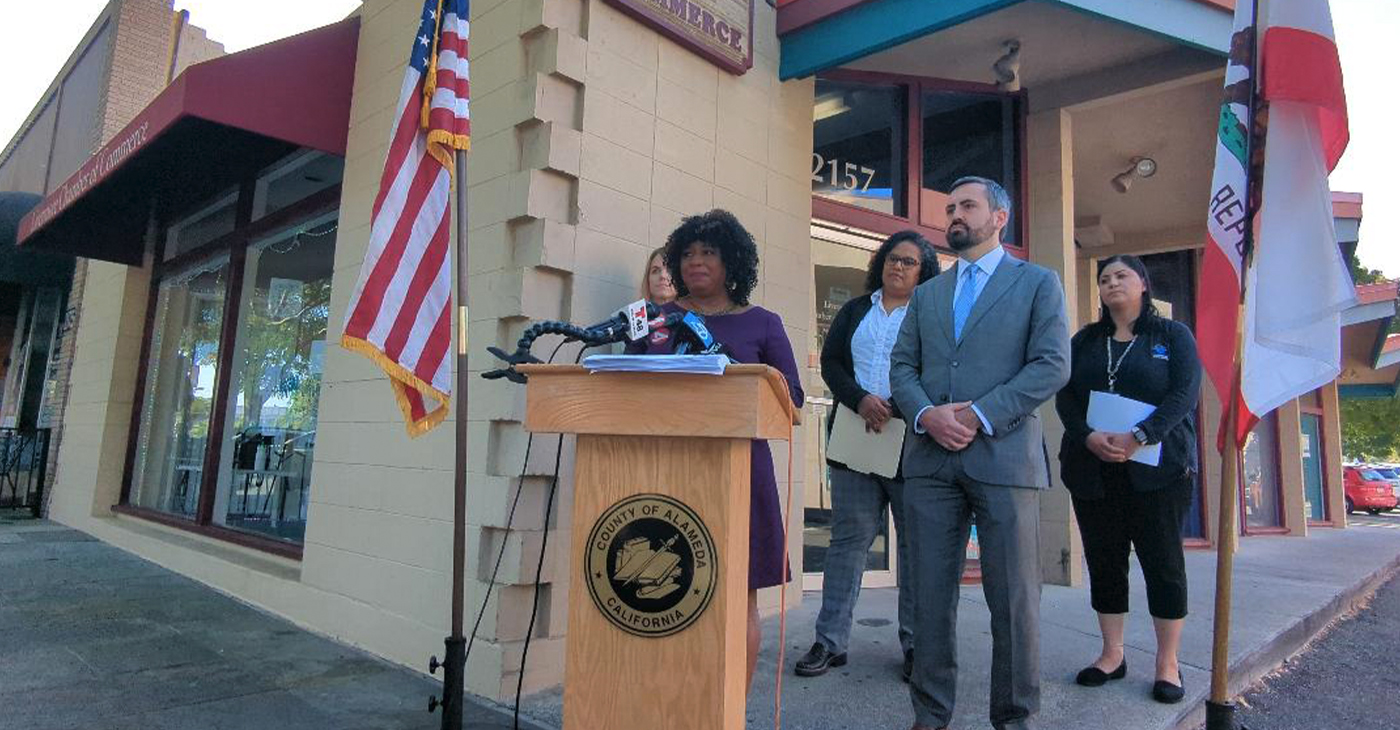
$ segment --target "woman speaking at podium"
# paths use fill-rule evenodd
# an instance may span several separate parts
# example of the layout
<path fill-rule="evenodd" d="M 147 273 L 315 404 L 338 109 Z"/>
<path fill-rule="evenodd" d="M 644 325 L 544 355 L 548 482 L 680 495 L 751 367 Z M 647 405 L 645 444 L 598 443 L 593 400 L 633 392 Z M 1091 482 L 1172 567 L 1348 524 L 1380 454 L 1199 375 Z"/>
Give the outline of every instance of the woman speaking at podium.
<path fill-rule="evenodd" d="M 792 349 L 779 315 L 748 302 L 758 280 L 758 249 L 752 236 L 730 212 L 716 209 L 704 214 L 686 217 L 667 239 L 663 256 L 679 298 L 663 307 L 668 313 L 680 309 L 702 316 L 707 329 L 733 359 L 741 363 L 770 365 L 785 376 L 795 406 L 801 408 L 804 398 Z M 751 462 L 748 594 L 747 679 L 751 682 L 760 649 L 761 631 L 757 607 L 757 590 L 782 584 L 788 576 L 781 511 L 771 453 L 765 441 L 753 441 Z M 669 354 L 673 351 L 675 336 L 663 328 L 627 347 L 630 354 Z"/>

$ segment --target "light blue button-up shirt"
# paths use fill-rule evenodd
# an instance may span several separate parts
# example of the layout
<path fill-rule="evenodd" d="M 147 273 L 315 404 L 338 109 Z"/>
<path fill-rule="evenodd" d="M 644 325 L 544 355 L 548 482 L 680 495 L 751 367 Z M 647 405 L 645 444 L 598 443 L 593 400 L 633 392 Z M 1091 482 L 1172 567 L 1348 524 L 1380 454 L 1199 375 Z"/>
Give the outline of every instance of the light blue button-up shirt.
<path fill-rule="evenodd" d="M 998 245 L 974 262 L 959 257 L 956 267 L 957 275 L 953 298 L 954 308 L 966 281 L 966 268 L 975 266 L 981 271 L 972 279 L 976 289 L 973 296 L 973 305 L 981 294 L 990 278 L 1006 255 L 1005 249 Z M 971 408 L 981 422 L 984 432 L 990 435 L 994 434 L 992 426 L 975 403 Z M 923 412 L 934 406 L 925 406 L 916 417 L 914 427 L 916 433 L 926 433 L 919 421 Z M 950 310 L 949 317 L 953 316 Z"/>

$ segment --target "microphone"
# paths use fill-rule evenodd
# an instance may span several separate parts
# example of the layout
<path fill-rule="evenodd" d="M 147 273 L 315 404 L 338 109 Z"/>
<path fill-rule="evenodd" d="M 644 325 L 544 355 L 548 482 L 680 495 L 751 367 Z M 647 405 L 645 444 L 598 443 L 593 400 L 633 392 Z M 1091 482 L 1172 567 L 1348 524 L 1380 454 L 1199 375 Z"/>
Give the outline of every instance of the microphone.
<path fill-rule="evenodd" d="M 596 336 L 600 344 L 616 342 L 627 337 L 629 330 L 630 319 L 627 308 L 623 308 L 611 317 L 596 324 L 583 328 L 590 336 L 590 341 Z M 652 320 L 661 317 L 661 309 L 653 303 L 645 302 L 646 319 Z"/>
<path fill-rule="evenodd" d="M 705 323 L 703 317 L 693 312 L 685 312 L 680 318 L 680 325 L 673 354 L 727 354 L 725 347 L 714 339 Z"/>

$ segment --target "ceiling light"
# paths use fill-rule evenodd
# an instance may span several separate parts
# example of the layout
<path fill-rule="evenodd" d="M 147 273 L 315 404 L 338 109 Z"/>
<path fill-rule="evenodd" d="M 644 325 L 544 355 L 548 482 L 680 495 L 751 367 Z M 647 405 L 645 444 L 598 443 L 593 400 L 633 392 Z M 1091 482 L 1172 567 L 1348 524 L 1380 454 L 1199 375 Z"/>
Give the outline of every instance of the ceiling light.
<path fill-rule="evenodd" d="M 1151 157 L 1134 157 L 1129 168 L 1111 179 L 1111 185 L 1118 193 L 1127 193 L 1136 178 L 1149 178 L 1157 173 L 1157 163 Z"/>

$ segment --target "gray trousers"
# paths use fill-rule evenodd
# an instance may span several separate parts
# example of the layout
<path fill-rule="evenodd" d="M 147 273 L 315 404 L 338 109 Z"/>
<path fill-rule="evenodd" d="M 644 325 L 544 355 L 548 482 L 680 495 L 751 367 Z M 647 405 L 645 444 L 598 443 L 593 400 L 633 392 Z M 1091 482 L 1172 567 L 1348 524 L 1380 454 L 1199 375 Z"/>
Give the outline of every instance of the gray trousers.
<path fill-rule="evenodd" d="M 971 520 L 975 518 L 979 539 L 983 591 L 990 613 L 993 644 L 989 709 L 991 724 L 998 730 L 1030 730 L 1039 707 L 1039 604 L 1041 589 L 1039 554 L 1039 489 L 984 484 L 966 476 L 956 455 L 930 478 L 909 478 L 905 485 L 905 521 L 916 568 L 917 641 L 910 690 L 917 724 L 940 728 L 950 723 L 954 713 L 957 673 L 956 614 Z"/>
<path fill-rule="evenodd" d="M 815 624 L 816 640 L 838 655 L 847 651 L 855 607 L 869 550 L 885 521 L 886 508 L 892 512 L 897 536 L 897 573 L 899 585 L 898 610 L 898 634 L 901 648 L 906 652 L 913 647 L 914 595 L 912 565 L 904 524 L 903 481 L 854 472 L 843 468 L 831 467 L 832 520 L 831 539 L 825 558 L 821 608 Z"/>

